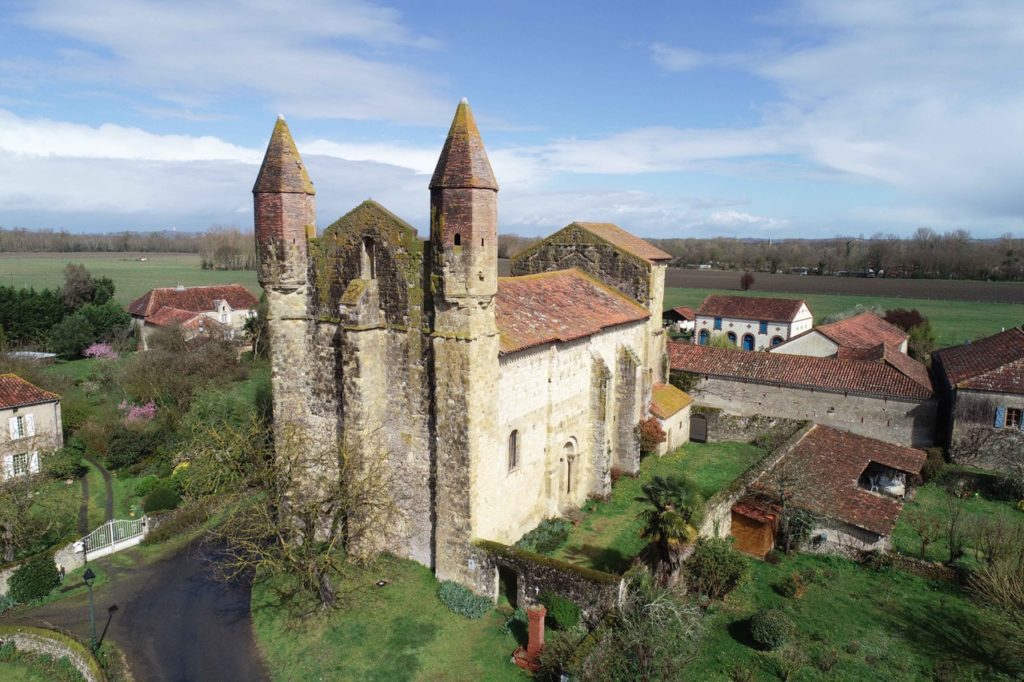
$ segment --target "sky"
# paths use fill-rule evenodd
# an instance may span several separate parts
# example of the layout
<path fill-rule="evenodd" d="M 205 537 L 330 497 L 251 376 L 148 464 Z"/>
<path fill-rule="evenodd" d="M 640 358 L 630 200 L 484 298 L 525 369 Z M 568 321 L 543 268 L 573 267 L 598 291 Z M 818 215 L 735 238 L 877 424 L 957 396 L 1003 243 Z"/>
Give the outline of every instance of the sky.
<path fill-rule="evenodd" d="M 427 234 L 429 179 L 459 98 L 469 98 L 500 186 L 499 221 L 503 233 L 542 236 L 575 220 L 614 222 L 637 234 L 656 238 L 716 236 L 770 238 L 913 233 L 919 227 L 969 230 L 975 237 L 1024 236 L 1024 5 L 1020 0 L 897 0 L 590 2 L 513 0 L 380 3 L 363 0 L 173 0 L 0 0 L 0 226 L 93 231 L 203 229 L 215 224 L 252 228 L 251 188 L 276 116 L 285 115 L 317 189 L 318 223 L 321 229 L 366 198 L 374 198 Z"/>

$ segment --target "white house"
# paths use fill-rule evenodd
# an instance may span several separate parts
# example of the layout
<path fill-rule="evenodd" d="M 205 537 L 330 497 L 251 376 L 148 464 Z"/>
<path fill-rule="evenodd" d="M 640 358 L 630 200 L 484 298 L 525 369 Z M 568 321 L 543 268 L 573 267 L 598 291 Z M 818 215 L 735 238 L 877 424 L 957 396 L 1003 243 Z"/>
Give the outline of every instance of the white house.
<path fill-rule="evenodd" d="M 247 319 L 256 315 L 258 299 L 239 284 L 210 286 L 161 288 L 151 290 L 128 306 L 128 312 L 132 315 L 141 349 L 146 350 L 148 337 L 155 328 L 178 326 L 185 330 L 187 339 L 203 335 L 215 328 L 224 330 L 230 338 L 241 331 Z"/>
<path fill-rule="evenodd" d="M 664 384 L 659 383 L 653 385 L 650 412 L 657 420 L 666 435 L 666 441 L 658 446 L 657 454 L 662 455 L 672 451 L 681 445 L 689 441 L 690 427 L 690 407 L 693 402 L 693 398 L 685 392 L 670 384 Z"/>
<path fill-rule="evenodd" d="M 779 345 L 788 339 L 813 328 L 813 315 L 804 300 L 739 296 L 710 295 L 706 298 L 696 313 L 694 344 L 706 345 L 715 337 L 724 336 L 733 344 L 747 351 L 760 350 Z"/>
<path fill-rule="evenodd" d="M 0 437 L 0 460 L 2 467 L 0 475 L 4 481 L 16 476 L 38 473 L 40 469 L 40 453 L 63 446 L 60 396 L 42 389 L 14 374 L 1 374 L 0 379 L 0 423 L 6 424 L 6 429 Z"/>

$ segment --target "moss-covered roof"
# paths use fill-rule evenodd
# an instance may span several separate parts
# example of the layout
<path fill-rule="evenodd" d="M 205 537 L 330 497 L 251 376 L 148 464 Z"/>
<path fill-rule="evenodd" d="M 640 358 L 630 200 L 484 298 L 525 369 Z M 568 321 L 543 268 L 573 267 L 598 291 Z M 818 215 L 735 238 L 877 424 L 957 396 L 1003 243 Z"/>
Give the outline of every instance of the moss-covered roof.
<path fill-rule="evenodd" d="M 373 229 L 383 232 L 395 228 L 416 234 L 416 229 L 372 199 L 367 199 L 327 227 L 324 231 L 323 236 L 352 232 L 361 234 L 369 229 Z"/>
<path fill-rule="evenodd" d="M 693 399 L 690 395 L 670 384 L 654 384 L 652 391 L 652 400 L 650 410 L 653 415 L 663 420 L 674 415 L 692 403 Z"/>
<path fill-rule="evenodd" d="M 458 106 L 442 151 L 430 183 L 430 189 L 449 188 L 477 188 L 497 190 L 498 186 L 486 153 L 481 136 L 467 101 L 463 99 Z"/>
<path fill-rule="evenodd" d="M 272 133 L 253 191 L 255 193 L 302 193 L 314 196 L 315 191 L 284 118 L 279 116 Z"/>

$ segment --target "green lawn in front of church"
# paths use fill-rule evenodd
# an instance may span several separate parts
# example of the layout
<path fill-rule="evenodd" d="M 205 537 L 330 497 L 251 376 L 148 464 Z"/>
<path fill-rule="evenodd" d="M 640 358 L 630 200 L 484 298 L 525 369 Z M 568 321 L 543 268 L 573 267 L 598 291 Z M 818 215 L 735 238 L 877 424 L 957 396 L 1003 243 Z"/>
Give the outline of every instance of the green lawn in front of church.
<path fill-rule="evenodd" d="M 614 484 L 611 498 L 606 502 L 592 501 L 585 504 L 583 518 L 571 531 L 569 538 L 559 549 L 552 553 L 553 557 L 599 570 L 614 573 L 622 573 L 647 543 L 640 537 L 641 523 L 637 517 L 644 505 L 635 498 L 641 495 L 641 486 L 655 476 L 684 475 L 692 479 L 706 499 L 731 482 L 764 454 L 763 450 L 749 444 L 730 442 L 725 443 L 688 443 L 662 457 L 652 455 L 644 458 L 638 478 L 622 477 Z"/>

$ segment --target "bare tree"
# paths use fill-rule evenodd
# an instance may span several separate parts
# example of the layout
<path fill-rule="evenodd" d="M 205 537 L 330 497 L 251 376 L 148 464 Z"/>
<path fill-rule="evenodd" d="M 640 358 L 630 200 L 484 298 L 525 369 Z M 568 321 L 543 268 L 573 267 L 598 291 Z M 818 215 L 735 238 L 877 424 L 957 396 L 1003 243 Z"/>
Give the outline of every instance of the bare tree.
<path fill-rule="evenodd" d="M 929 515 L 922 510 L 909 510 L 903 515 L 908 524 L 920 539 L 921 543 L 919 556 L 923 560 L 926 556 L 928 546 L 942 537 L 945 531 L 942 520 L 937 517 Z"/>

